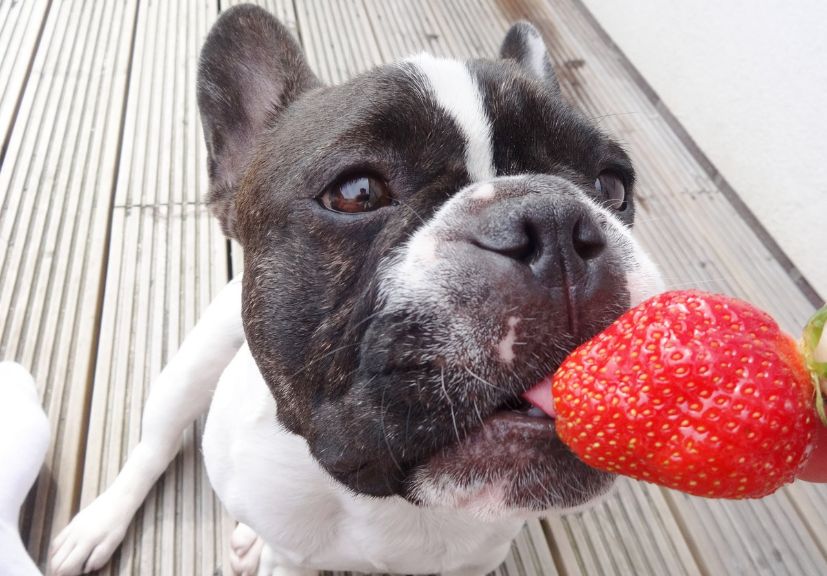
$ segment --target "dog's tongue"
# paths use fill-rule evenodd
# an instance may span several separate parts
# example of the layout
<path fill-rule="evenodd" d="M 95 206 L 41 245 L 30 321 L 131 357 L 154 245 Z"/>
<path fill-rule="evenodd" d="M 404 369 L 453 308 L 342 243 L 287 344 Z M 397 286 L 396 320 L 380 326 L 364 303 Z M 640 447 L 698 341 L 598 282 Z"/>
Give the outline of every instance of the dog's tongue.
<path fill-rule="evenodd" d="M 551 377 L 547 377 L 535 386 L 524 393 L 522 397 L 531 404 L 541 410 L 553 419 L 556 415 L 552 394 Z"/>

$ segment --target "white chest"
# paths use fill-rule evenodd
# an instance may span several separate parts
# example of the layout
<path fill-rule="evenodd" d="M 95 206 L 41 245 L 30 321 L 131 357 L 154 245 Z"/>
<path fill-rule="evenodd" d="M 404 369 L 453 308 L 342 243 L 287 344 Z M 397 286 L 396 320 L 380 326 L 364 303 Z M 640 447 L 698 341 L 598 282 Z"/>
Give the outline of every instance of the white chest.
<path fill-rule="evenodd" d="M 276 406 L 245 344 L 223 374 L 213 399 L 203 439 L 203 449 L 208 473 L 213 487 L 232 516 L 255 530 L 285 564 L 313 569 L 402 572 L 440 572 L 470 565 L 485 564 L 487 555 L 495 562 L 519 530 L 522 520 L 510 519 L 494 522 L 482 522 L 458 511 L 417 508 L 401 498 L 375 499 L 351 494 L 327 475 L 311 456 L 305 441 L 283 429 L 276 421 Z"/>

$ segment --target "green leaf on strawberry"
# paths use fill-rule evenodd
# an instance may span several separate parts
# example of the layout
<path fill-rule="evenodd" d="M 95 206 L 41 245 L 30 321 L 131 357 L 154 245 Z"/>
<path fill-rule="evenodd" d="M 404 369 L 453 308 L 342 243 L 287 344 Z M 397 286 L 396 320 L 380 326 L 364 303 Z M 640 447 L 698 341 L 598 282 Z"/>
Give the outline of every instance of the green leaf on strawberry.
<path fill-rule="evenodd" d="M 816 392 L 816 409 L 822 423 L 827 424 L 827 415 L 825 411 L 823 395 L 825 386 L 827 386 L 827 337 L 824 333 L 824 328 L 827 321 L 827 304 L 811 317 L 804 330 L 802 340 L 802 347 L 807 367 L 812 376 Z"/>

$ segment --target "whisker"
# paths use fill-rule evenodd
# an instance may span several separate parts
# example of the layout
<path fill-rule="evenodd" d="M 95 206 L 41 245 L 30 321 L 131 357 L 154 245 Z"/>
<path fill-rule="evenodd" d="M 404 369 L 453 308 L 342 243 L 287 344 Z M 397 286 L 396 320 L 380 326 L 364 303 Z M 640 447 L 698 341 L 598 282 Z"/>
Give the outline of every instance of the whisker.
<path fill-rule="evenodd" d="M 396 458 L 392 450 L 385 427 L 385 394 L 387 390 L 387 387 L 383 387 L 383 389 L 380 406 L 380 423 L 383 439 L 394 464 L 401 473 L 403 470 Z M 368 383 L 372 382 L 375 377 L 375 375 Z"/>
<path fill-rule="evenodd" d="M 464 370 L 473 377 L 480 382 L 492 388 L 504 393 L 508 394 L 509 392 L 497 386 L 471 371 L 467 366 L 463 366 Z"/>
<path fill-rule="evenodd" d="M 456 417 L 453 403 L 448 393 L 445 385 L 444 372 L 444 366 L 441 369 L 441 385 L 443 393 L 447 401 L 448 401 L 454 428 L 455 434 L 458 442 L 460 441 L 460 437 L 456 421 Z"/>
<path fill-rule="evenodd" d="M 359 327 L 365 323 L 373 319 L 379 315 L 383 312 L 383 310 L 379 310 L 363 319 L 356 324 L 349 328 L 345 333 L 346 336 L 349 335 Z"/>
<path fill-rule="evenodd" d="M 621 112 L 609 113 L 590 117 L 590 120 L 594 121 L 598 121 L 609 118 L 616 117 L 638 115 L 642 115 L 645 113 L 642 111 L 628 111 L 626 112 Z"/>
<path fill-rule="evenodd" d="M 358 342 L 344 345 L 331 350 L 319 357 L 314 359 L 295 373 L 289 377 L 292 379 L 316 364 L 339 351 L 355 346 L 359 344 Z"/>
<path fill-rule="evenodd" d="M 314 359 L 309 363 L 291 376 L 291 378 L 294 378 L 326 358 L 342 350 L 355 346 L 359 346 L 362 342 L 353 342 L 336 348 L 327 352 L 321 356 Z M 365 323 L 375 318 L 383 312 L 381 309 L 368 316 L 346 330 L 342 338 L 343 340 L 351 334 L 359 327 Z"/>
<path fill-rule="evenodd" d="M 405 202 L 397 198 L 396 201 L 399 205 L 407 209 L 411 212 L 424 224 L 426 223 L 426 220 L 419 215 L 412 207 Z"/>

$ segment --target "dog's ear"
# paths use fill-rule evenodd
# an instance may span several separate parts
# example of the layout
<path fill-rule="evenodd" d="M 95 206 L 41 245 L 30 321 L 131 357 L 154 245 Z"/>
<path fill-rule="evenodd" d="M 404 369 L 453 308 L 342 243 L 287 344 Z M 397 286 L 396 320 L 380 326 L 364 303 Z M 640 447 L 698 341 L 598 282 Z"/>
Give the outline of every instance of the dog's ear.
<path fill-rule="evenodd" d="M 531 23 L 520 21 L 511 26 L 507 33 L 500 50 L 500 57 L 504 59 L 513 59 L 530 75 L 535 77 L 544 82 L 555 95 L 560 96 L 560 88 L 545 44 L 538 30 Z"/>
<path fill-rule="evenodd" d="M 197 98 L 207 146 L 210 184 L 208 200 L 211 209 L 220 221 L 225 234 L 235 238 L 235 192 L 253 151 L 258 134 L 303 92 L 321 84 L 307 65 L 301 49 L 288 30 L 270 14 L 261 8 L 248 4 L 234 7 L 224 12 L 212 27 L 201 51 L 197 85 Z"/>

